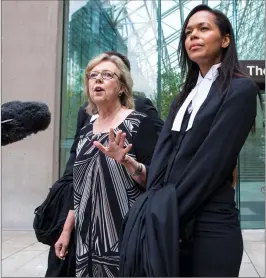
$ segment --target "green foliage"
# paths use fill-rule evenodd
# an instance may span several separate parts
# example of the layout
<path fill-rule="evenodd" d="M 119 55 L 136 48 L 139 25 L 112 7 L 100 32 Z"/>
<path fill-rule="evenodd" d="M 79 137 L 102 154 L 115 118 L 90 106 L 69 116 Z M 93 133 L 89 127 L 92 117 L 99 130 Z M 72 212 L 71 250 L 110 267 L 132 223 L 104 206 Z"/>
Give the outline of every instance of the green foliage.
<path fill-rule="evenodd" d="M 154 98 L 153 96 L 152 101 L 159 111 L 162 119 L 165 120 L 168 114 L 170 107 L 171 104 L 174 98 L 178 95 L 179 91 L 179 88 L 181 84 L 181 78 L 180 73 L 169 70 L 164 72 L 161 75 L 161 88 L 160 103 L 159 108 L 157 104 L 159 100 L 159 98 L 158 93 L 154 93 Z"/>
<path fill-rule="evenodd" d="M 83 70 L 80 72 L 72 72 L 72 76 L 67 77 L 72 80 L 72 84 L 67 84 L 67 89 L 66 94 L 63 98 L 63 105 L 64 109 L 62 112 L 62 123 L 61 134 L 62 138 L 67 139 L 73 139 L 76 132 L 77 117 L 80 106 L 85 103 L 86 99 L 85 95 L 83 91 L 84 77 L 84 72 Z"/>

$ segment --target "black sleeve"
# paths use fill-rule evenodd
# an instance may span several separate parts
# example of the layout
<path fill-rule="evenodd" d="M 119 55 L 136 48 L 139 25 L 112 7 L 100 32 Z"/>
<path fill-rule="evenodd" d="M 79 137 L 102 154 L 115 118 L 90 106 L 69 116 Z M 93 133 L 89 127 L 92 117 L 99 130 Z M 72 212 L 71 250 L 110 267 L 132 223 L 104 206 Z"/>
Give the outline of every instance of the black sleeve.
<path fill-rule="evenodd" d="M 228 93 L 226 99 L 218 111 L 208 135 L 191 161 L 177 186 L 177 194 L 180 206 L 180 216 L 182 222 L 190 219 L 200 206 L 213 194 L 216 189 L 222 185 L 226 177 L 231 174 L 236 162 L 241 149 L 255 121 L 256 115 L 256 105 L 257 89 L 251 80 L 247 79 L 239 79 Z"/>
<path fill-rule="evenodd" d="M 136 154 L 136 160 L 141 163 L 145 165 L 147 172 L 147 176 L 148 174 L 149 166 L 151 162 L 152 156 L 157 142 L 158 136 L 153 123 L 151 119 L 149 117 L 145 117 L 141 122 L 138 129 L 136 134 L 133 138 L 133 147 Z"/>
<path fill-rule="evenodd" d="M 78 144 L 79 138 L 79 133 L 81 129 L 85 124 L 86 120 L 88 120 L 90 116 L 87 113 L 85 109 L 87 105 L 87 103 L 80 107 L 78 114 L 77 123 L 76 132 L 72 146 L 70 152 L 70 156 L 67 162 L 65 170 L 63 176 L 68 177 L 72 179 L 73 171 L 73 166 L 75 161 L 76 155 L 76 149 Z"/>
<path fill-rule="evenodd" d="M 160 133 L 164 123 L 163 122 L 159 116 L 158 112 L 154 106 L 150 99 L 141 97 L 137 96 L 139 97 L 135 97 L 135 107 L 136 111 L 141 112 L 147 115 L 152 121 L 154 125 L 156 131 L 159 136 Z"/>

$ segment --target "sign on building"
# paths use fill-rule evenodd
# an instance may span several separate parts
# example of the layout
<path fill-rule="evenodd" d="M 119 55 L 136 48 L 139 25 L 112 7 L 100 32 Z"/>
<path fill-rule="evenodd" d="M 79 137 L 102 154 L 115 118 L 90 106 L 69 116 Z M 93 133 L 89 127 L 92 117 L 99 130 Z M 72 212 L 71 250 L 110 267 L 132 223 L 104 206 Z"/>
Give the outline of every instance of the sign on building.
<path fill-rule="evenodd" d="M 265 89 L 265 60 L 240 60 L 240 66 L 242 71 L 252 78 L 261 89 Z"/>

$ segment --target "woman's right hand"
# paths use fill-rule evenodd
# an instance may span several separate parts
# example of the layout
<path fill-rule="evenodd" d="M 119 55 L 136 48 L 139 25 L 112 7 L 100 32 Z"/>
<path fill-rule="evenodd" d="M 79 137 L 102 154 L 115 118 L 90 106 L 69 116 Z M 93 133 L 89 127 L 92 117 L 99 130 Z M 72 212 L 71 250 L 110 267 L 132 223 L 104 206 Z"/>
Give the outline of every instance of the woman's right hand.
<path fill-rule="evenodd" d="M 132 144 L 129 144 L 129 145 L 125 147 L 125 143 L 126 133 L 123 133 L 120 129 L 115 136 L 114 129 L 111 128 L 109 132 L 109 145 L 106 147 L 97 141 L 93 141 L 94 146 L 96 147 L 106 155 L 112 158 L 118 162 L 121 163 L 125 162 L 126 158 L 126 154 L 129 152 L 132 147 Z"/>
<path fill-rule="evenodd" d="M 65 256 L 67 255 L 68 251 L 69 241 L 70 243 L 71 232 L 65 231 L 63 230 L 58 240 L 55 244 L 55 250 L 56 256 L 60 259 L 64 260 Z"/>

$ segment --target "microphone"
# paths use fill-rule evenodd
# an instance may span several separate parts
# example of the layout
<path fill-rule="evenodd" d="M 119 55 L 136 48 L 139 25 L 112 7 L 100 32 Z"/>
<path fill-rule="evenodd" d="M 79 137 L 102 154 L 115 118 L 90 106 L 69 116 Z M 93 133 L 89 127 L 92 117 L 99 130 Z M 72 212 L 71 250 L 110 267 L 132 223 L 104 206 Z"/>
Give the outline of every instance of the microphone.
<path fill-rule="evenodd" d="M 3 146 L 19 141 L 32 134 L 35 134 L 40 131 L 47 129 L 51 121 L 51 114 L 48 107 L 45 103 L 41 102 L 29 102 L 15 101 L 11 101 L 6 103 L 1 106 L 1 145 Z"/>

